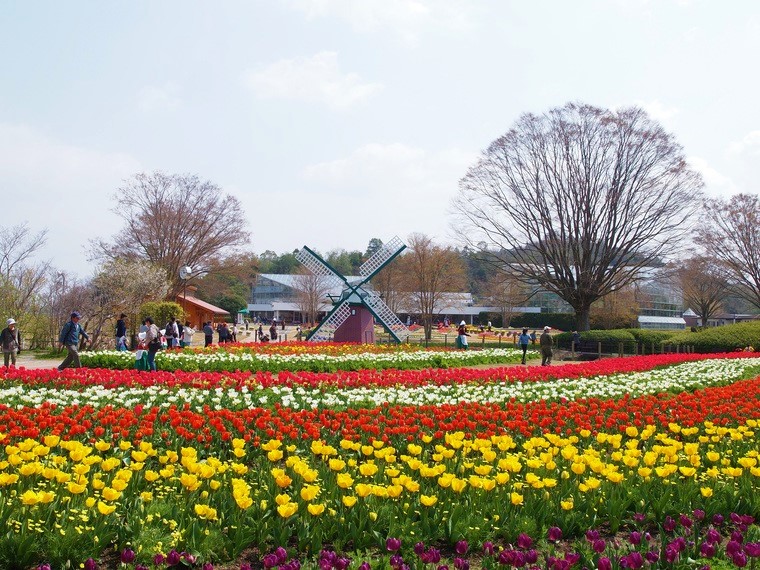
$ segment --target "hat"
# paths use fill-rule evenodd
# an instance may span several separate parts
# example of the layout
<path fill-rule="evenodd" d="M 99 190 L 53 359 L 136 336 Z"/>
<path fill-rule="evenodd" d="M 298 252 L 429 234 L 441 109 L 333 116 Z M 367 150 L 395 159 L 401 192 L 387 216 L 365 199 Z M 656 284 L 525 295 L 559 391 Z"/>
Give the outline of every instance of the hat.
<path fill-rule="evenodd" d="M 464 320 L 462 320 L 459 326 L 465 326 L 466 324 Z"/>
<path fill-rule="evenodd" d="M 81 318 L 81 316 L 79 312 L 75 311 L 73 311 L 70 316 L 72 318 Z"/>
<path fill-rule="evenodd" d="M 16 322 L 13 318 L 9 318 L 8 320 L 7 318 L 7 325 L 9 326 L 16 323 Z"/>
<path fill-rule="evenodd" d="M 551 327 L 547 326 L 545 326 L 543 330 L 546 331 L 552 330 L 551 329 Z"/>

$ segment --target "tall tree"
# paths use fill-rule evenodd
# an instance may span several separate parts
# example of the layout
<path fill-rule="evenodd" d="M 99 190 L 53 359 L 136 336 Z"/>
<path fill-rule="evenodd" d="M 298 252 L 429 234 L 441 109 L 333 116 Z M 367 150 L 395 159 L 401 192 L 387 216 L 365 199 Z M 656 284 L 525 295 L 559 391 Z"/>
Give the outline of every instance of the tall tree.
<path fill-rule="evenodd" d="M 731 280 L 737 285 L 735 292 L 760 309 L 760 198 L 754 194 L 738 194 L 726 199 L 713 199 L 705 201 L 703 212 L 707 222 L 697 228 L 696 240 L 704 249 L 707 255 L 716 259 L 725 266 Z"/>
<path fill-rule="evenodd" d="M 590 307 L 598 299 L 641 278 L 641 268 L 653 264 L 689 230 L 689 221 L 699 203 L 702 181 L 700 175 L 688 167 L 681 146 L 639 107 L 612 111 L 583 104 L 570 103 L 541 115 L 524 114 L 507 133 L 493 142 L 460 182 L 461 191 L 454 203 L 460 222 L 457 228 L 466 242 L 507 251 L 504 263 L 527 282 L 534 282 L 562 298 L 575 309 L 578 330 L 588 330 Z"/>
<path fill-rule="evenodd" d="M 329 305 L 329 301 L 327 296 L 330 291 L 330 285 L 325 277 L 317 275 L 302 267 L 298 274 L 294 275 L 294 288 L 297 292 L 296 297 L 296 303 L 298 309 L 306 323 L 312 325 L 317 322 L 317 316 L 323 305 Z"/>
<path fill-rule="evenodd" d="M 627 286 L 603 297 L 594 303 L 591 308 L 590 317 L 591 324 L 594 329 L 604 329 L 627 328 L 635 326 L 639 310 L 639 303 L 637 299 L 636 290 L 636 286 Z"/>
<path fill-rule="evenodd" d="M 107 260 L 122 257 L 146 260 L 164 269 L 168 277 L 169 296 L 173 298 L 181 289 L 180 266 L 191 266 L 196 275 L 206 272 L 214 258 L 232 253 L 249 242 L 250 234 L 238 228 L 246 225 L 240 201 L 235 197 L 224 193 L 220 187 L 209 181 L 204 181 L 193 175 L 166 174 L 157 171 L 150 174 L 140 173 L 125 182 L 113 196 L 118 205 L 113 211 L 124 221 L 125 227 L 108 241 L 96 240 L 91 244 L 93 257 Z"/>
<path fill-rule="evenodd" d="M 724 265 L 713 258 L 702 256 L 694 256 L 681 263 L 676 271 L 677 283 L 682 291 L 684 305 L 692 309 L 700 315 L 702 326 L 706 327 L 709 319 L 722 310 L 724 300 L 731 289 L 726 269 Z"/>
<path fill-rule="evenodd" d="M 364 256 L 365 259 L 368 259 L 370 257 L 383 246 L 383 241 L 378 238 L 371 238 L 368 243 Z"/>
<path fill-rule="evenodd" d="M 463 261 L 455 249 L 449 246 L 436 245 L 431 238 L 423 234 L 415 233 L 408 238 L 408 249 L 400 256 L 405 277 L 403 288 L 408 294 L 413 309 L 420 314 L 426 338 L 431 338 L 434 317 L 441 308 L 446 292 L 461 292 L 466 283 L 466 273 Z"/>

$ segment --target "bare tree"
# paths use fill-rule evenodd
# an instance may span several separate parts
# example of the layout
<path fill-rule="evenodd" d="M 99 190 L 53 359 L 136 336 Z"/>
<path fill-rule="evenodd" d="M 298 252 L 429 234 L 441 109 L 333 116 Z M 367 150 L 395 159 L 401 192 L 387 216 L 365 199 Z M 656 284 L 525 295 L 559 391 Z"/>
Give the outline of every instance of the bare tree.
<path fill-rule="evenodd" d="M 512 273 L 508 272 L 491 272 L 486 282 L 486 290 L 490 303 L 499 308 L 501 314 L 503 327 L 508 327 L 514 314 L 514 308 L 523 305 L 527 302 L 531 295 L 530 289 Z"/>
<path fill-rule="evenodd" d="M 208 181 L 203 181 L 194 175 L 168 175 L 161 172 L 149 174 L 141 173 L 126 182 L 113 196 L 118 205 L 113 211 L 125 221 L 125 227 L 109 241 L 97 240 L 92 243 L 92 256 L 97 259 L 116 259 L 120 257 L 146 260 L 164 269 L 168 275 L 169 295 L 174 296 L 182 289 L 178 273 L 181 266 L 190 265 L 196 275 L 206 272 L 214 258 L 225 253 L 234 253 L 237 248 L 248 243 L 251 235 L 246 231 L 230 229 L 231 225 L 244 226 L 245 220 L 239 200 L 233 196 L 225 195 L 220 187 Z"/>
<path fill-rule="evenodd" d="M 640 306 L 637 297 L 635 286 L 629 285 L 602 297 L 592 305 L 590 313 L 590 321 L 593 328 L 600 329 L 628 328 L 634 326 L 636 322 Z"/>
<path fill-rule="evenodd" d="M 317 316 L 321 309 L 328 301 L 328 295 L 330 288 L 326 279 L 322 276 L 316 275 L 304 268 L 301 268 L 298 274 L 293 277 L 293 285 L 297 292 L 296 299 L 296 303 L 299 311 L 307 322 L 312 326 L 317 320 Z"/>
<path fill-rule="evenodd" d="M 460 182 L 461 193 L 453 203 L 460 222 L 457 230 L 470 245 L 482 242 L 504 252 L 503 262 L 527 283 L 534 282 L 562 298 L 575 309 L 578 330 L 588 330 L 590 306 L 597 300 L 640 278 L 640 271 L 668 252 L 689 229 L 689 221 L 699 203 L 702 177 L 687 166 L 681 146 L 639 107 L 612 111 L 572 102 L 541 115 L 524 114 L 507 133 L 493 142 Z"/>
<path fill-rule="evenodd" d="M 696 240 L 704 249 L 707 255 L 714 258 L 726 268 L 730 280 L 734 282 L 737 294 L 760 309 L 760 198 L 753 194 L 737 194 L 726 200 L 716 199 L 705 201 L 703 212 L 707 222 L 698 227 Z"/>
<path fill-rule="evenodd" d="M 46 244 L 47 228 L 31 235 L 27 222 L 7 228 L 0 227 L 0 274 L 10 281 L 13 273 L 26 267 L 26 262 L 40 249 Z"/>
<path fill-rule="evenodd" d="M 695 256 L 681 263 L 676 272 L 678 283 L 682 292 L 684 305 L 696 311 L 700 316 L 703 328 L 707 326 L 708 320 L 722 309 L 723 301 L 731 289 L 726 270 L 724 265 L 713 258 L 702 256 Z"/>
<path fill-rule="evenodd" d="M 408 292 L 404 291 L 405 272 L 403 260 L 403 256 L 394 259 L 372 278 L 371 283 L 372 288 L 377 292 L 392 312 L 398 314 L 404 306 L 408 306 L 410 303 Z"/>
<path fill-rule="evenodd" d="M 408 238 L 408 250 L 400 257 L 404 268 L 405 280 L 404 290 L 408 292 L 414 310 L 420 314 L 426 338 L 431 339 L 433 318 L 443 305 L 446 292 L 461 292 L 466 283 L 466 271 L 461 257 L 453 248 L 436 245 L 431 238 L 423 234 L 415 233 Z"/>

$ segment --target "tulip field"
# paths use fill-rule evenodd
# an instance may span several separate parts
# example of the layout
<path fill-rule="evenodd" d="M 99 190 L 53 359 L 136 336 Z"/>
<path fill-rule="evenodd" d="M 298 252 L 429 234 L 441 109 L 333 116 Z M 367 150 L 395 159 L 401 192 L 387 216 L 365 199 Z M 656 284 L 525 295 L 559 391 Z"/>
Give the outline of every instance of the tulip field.
<path fill-rule="evenodd" d="M 120 367 L 40 370 L 0 368 L 0 568 L 151 568 L 330 570 L 381 568 L 447 570 L 514 568 L 572 569 L 755 567 L 760 550 L 760 359 L 746 353 L 716 355 L 674 354 L 633 357 L 542 367 L 465 367 L 453 357 L 478 352 L 383 349 L 372 352 L 352 346 L 324 345 L 321 353 L 308 348 L 226 349 L 225 355 L 256 357 L 319 355 L 332 359 L 328 371 L 294 358 L 284 366 L 230 371 L 216 365 L 214 349 L 176 351 L 195 362 L 170 367 L 171 351 L 164 354 L 166 370 L 150 373 Z M 443 366 L 388 368 L 387 354 L 414 354 L 417 362 L 444 362 Z M 86 360 L 118 362 L 111 352 Z M 362 369 L 335 363 L 362 361 Z"/>

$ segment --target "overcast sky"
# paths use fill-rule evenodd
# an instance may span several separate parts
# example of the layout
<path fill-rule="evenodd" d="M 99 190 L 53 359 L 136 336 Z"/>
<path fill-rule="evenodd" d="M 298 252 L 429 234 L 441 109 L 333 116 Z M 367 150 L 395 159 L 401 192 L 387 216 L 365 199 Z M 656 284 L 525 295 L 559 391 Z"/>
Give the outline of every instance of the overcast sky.
<path fill-rule="evenodd" d="M 760 111 L 758 61 L 760 54 L 760 3 L 755 1 L 645 0 L 554 1 L 340 0 L 59 2 L 0 0 L 0 180 L 3 227 L 27 221 L 34 230 L 49 228 L 48 244 L 40 257 L 84 277 L 92 273 L 84 251 L 89 237 L 114 235 L 121 227 L 113 194 L 123 180 L 140 171 L 191 172 L 216 183 L 242 201 L 241 219 L 230 219 L 231 230 L 245 217 L 252 233 L 251 250 L 282 253 L 308 245 L 324 252 L 337 248 L 364 250 L 370 238 L 406 237 L 412 232 L 424 232 L 442 242 L 453 242 L 448 211 L 460 179 L 481 151 L 526 112 L 540 113 L 573 100 L 609 107 L 639 104 L 673 133 L 706 181 L 708 194 L 726 196 L 739 191 L 757 192 L 760 175 Z"/>

